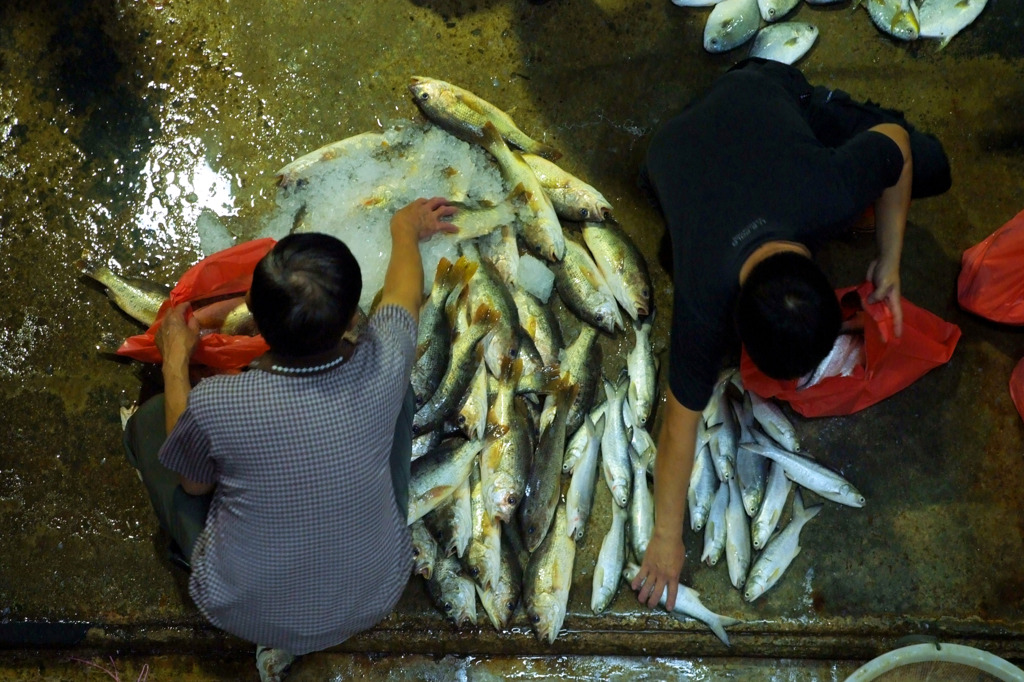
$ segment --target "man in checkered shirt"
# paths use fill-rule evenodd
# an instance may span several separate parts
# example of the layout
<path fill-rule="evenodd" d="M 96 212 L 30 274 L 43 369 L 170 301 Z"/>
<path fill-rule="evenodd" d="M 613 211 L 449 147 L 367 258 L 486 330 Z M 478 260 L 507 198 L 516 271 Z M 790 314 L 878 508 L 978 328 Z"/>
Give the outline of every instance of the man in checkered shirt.
<path fill-rule="evenodd" d="M 162 400 L 148 401 L 128 423 L 124 437 L 129 460 L 139 469 L 160 521 L 191 566 L 190 595 L 211 624 L 257 644 L 257 662 L 262 680 L 282 680 L 295 656 L 333 646 L 381 621 L 396 604 L 411 573 L 412 551 L 406 516 L 413 405 L 409 388 L 424 277 L 417 241 L 456 227 L 443 219 L 456 211 L 443 199 L 418 200 L 395 213 L 391 222 L 392 250 L 378 307 L 355 346 L 341 339 L 356 314 L 362 286 L 359 266 L 347 247 L 334 237 L 313 233 L 291 235 L 281 240 L 256 267 L 247 302 L 271 351 L 244 373 L 207 378 L 191 389 L 187 367 L 198 340 L 198 324 L 185 316 L 187 305 L 169 311 L 157 334 L 165 386 Z"/>

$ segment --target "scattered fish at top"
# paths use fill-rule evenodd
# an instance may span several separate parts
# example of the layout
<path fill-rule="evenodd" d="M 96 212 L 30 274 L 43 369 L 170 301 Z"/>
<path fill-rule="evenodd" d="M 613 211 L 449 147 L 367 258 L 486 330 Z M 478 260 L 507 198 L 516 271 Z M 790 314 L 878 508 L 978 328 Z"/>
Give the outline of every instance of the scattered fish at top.
<path fill-rule="evenodd" d="M 759 11 L 762 18 L 767 22 L 775 22 L 779 21 L 796 7 L 800 0 L 757 0 Z"/>
<path fill-rule="evenodd" d="M 816 41 L 819 33 L 818 28 L 808 22 L 794 21 L 787 21 L 763 27 L 756 35 L 750 50 L 749 56 L 767 59 L 787 64 L 793 64 L 807 53 Z"/>
<path fill-rule="evenodd" d="M 940 38 L 939 50 L 944 48 L 951 40 L 955 36 L 978 17 L 987 4 L 987 0 L 924 0 L 919 6 L 919 38 Z"/>
<path fill-rule="evenodd" d="M 524 151 L 555 160 L 562 155 L 549 146 L 533 139 L 517 127 L 513 120 L 502 110 L 474 94 L 450 83 L 429 77 L 413 77 L 409 88 L 416 103 L 428 118 L 458 136 L 480 137 L 486 123 L 490 122 L 507 142 Z"/>
<path fill-rule="evenodd" d="M 708 52 L 717 53 L 725 52 L 741 45 L 753 38 L 760 26 L 761 17 L 757 0 L 724 0 L 714 6 L 706 22 L 703 37 L 703 45 Z"/>
<path fill-rule="evenodd" d="M 911 0 L 863 0 L 868 12 L 876 27 L 895 38 L 906 41 L 916 40 L 919 36 L 920 30 L 917 5 Z M 856 0 L 855 5 L 860 4 L 860 0 Z"/>

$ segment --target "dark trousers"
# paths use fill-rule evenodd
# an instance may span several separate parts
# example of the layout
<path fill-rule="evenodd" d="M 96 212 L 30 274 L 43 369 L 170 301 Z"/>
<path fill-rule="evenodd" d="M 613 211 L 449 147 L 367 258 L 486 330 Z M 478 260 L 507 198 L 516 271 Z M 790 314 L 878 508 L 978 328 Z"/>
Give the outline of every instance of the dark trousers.
<path fill-rule="evenodd" d="M 187 494 L 180 485 L 178 474 L 159 463 L 158 452 L 166 439 L 164 397 L 161 393 L 143 404 L 127 422 L 124 433 L 124 442 L 127 460 L 139 471 L 160 525 L 168 534 L 187 560 L 191 560 L 192 548 L 204 526 L 212 495 L 195 496 Z M 411 457 L 412 423 L 415 406 L 414 393 L 409 387 L 396 423 L 393 444 L 390 455 L 390 470 L 397 508 L 404 519 L 407 514 Z"/>
<path fill-rule="evenodd" d="M 949 162 L 942 145 L 936 137 L 918 130 L 908 122 L 901 111 L 883 108 L 877 103 L 856 101 L 845 91 L 810 85 L 801 71 L 789 65 L 759 58 L 747 58 L 729 70 L 756 68 L 783 85 L 801 102 L 803 115 L 817 138 L 826 146 L 835 147 L 844 143 L 855 135 L 883 123 L 896 123 L 908 131 L 913 162 L 912 198 L 921 198 L 939 195 L 947 191 L 952 183 Z"/>

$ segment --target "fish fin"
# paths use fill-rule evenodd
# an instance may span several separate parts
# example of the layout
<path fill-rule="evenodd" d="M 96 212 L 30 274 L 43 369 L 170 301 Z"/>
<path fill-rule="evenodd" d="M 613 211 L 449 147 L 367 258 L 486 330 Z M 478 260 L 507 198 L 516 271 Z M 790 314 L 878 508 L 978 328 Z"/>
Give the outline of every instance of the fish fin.
<path fill-rule="evenodd" d="M 439 283 L 446 282 L 453 265 L 447 257 L 442 257 L 439 261 L 435 271 L 434 283 Z"/>
<path fill-rule="evenodd" d="M 537 142 L 536 144 L 530 145 L 530 149 L 523 150 L 536 155 L 541 156 L 551 161 L 555 161 L 561 158 L 562 154 L 558 150 L 551 146 L 543 143 Z"/>
<path fill-rule="evenodd" d="M 500 320 L 501 314 L 499 311 L 483 302 L 475 311 L 471 320 L 472 324 L 484 324 L 493 327 Z"/>
<path fill-rule="evenodd" d="M 606 423 L 606 417 L 603 413 L 596 423 L 591 421 L 588 414 L 587 419 L 593 426 L 594 434 L 596 438 L 600 439 L 603 435 L 604 430 Z"/>
<path fill-rule="evenodd" d="M 542 367 L 538 372 L 542 377 L 540 386 L 536 391 L 541 394 L 550 394 L 558 392 L 562 387 L 562 373 L 559 364 Z"/>
<path fill-rule="evenodd" d="M 937 50 L 943 50 L 950 42 L 954 36 L 950 35 L 942 39 L 937 48 Z"/>

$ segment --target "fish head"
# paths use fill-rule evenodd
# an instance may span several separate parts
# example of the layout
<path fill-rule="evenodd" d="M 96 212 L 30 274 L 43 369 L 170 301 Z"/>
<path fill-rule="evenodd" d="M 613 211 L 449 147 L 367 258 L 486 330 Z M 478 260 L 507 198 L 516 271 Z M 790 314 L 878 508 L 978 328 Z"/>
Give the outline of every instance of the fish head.
<path fill-rule="evenodd" d="M 512 620 L 518 607 L 520 594 L 520 583 L 513 580 L 502 580 L 495 583 L 491 590 L 484 590 L 478 586 L 478 592 L 481 602 L 485 608 L 493 626 L 500 631 L 505 629 Z"/>
<path fill-rule="evenodd" d="M 490 497 L 490 505 L 496 517 L 507 523 L 510 521 L 521 500 L 521 496 L 508 475 L 500 471 L 495 477 Z"/>
<path fill-rule="evenodd" d="M 909 41 L 915 40 L 919 37 L 920 31 L 920 25 L 916 15 L 911 11 L 899 11 L 894 14 L 890 24 L 890 32 L 893 36 L 902 40 Z"/>
<path fill-rule="evenodd" d="M 553 643 L 557 637 L 564 620 L 566 605 L 562 603 L 551 594 L 547 593 L 541 593 L 536 595 L 528 610 L 528 617 L 539 642 Z"/>
<path fill-rule="evenodd" d="M 629 483 L 625 481 L 617 480 L 611 489 L 613 499 L 619 507 L 627 508 L 629 503 L 630 489 Z"/>
<path fill-rule="evenodd" d="M 761 580 L 755 576 L 751 576 L 747 581 L 743 592 L 745 601 L 751 602 L 755 600 L 764 593 L 764 586 Z"/>

